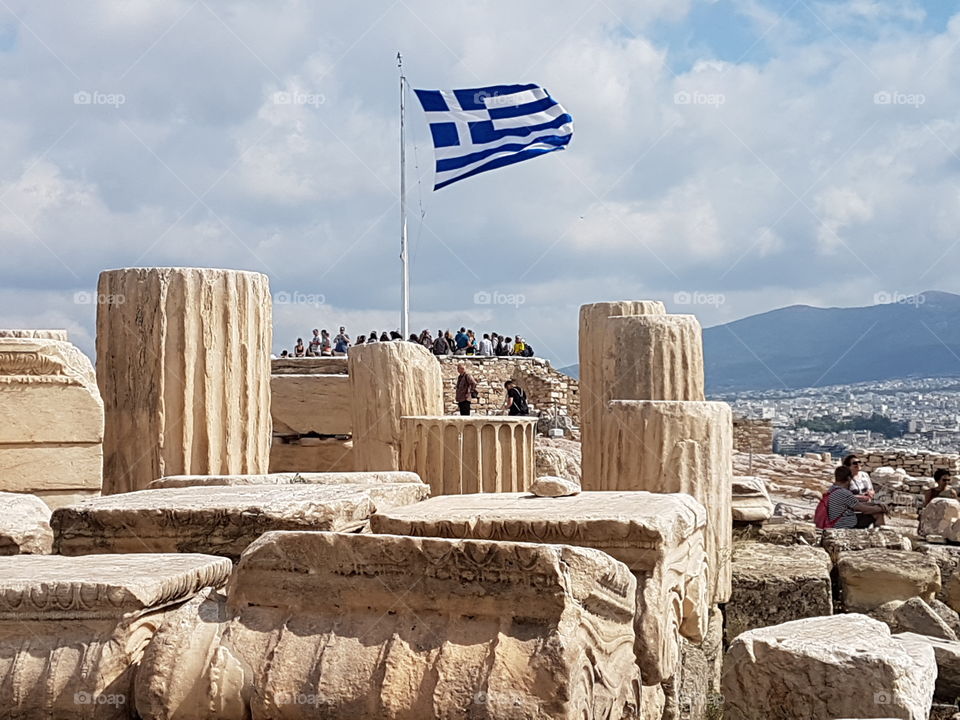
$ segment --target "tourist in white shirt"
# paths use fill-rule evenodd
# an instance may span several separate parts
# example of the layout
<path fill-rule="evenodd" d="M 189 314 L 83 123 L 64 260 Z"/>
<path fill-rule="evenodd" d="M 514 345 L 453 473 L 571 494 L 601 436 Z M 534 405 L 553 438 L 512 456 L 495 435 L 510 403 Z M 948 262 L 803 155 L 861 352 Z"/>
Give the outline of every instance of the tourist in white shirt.
<path fill-rule="evenodd" d="M 492 342 L 488 333 L 485 333 L 479 344 L 479 355 L 490 357 L 494 355 L 494 351 Z"/>
<path fill-rule="evenodd" d="M 869 501 L 873 499 L 875 492 L 869 475 L 861 469 L 862 464 L 856 455 L 852 454 L 845 457 L 842 464 L 851 470 L 852 478 L 850 485 L 850 490 L 859 498 L 863 500 Z"/>

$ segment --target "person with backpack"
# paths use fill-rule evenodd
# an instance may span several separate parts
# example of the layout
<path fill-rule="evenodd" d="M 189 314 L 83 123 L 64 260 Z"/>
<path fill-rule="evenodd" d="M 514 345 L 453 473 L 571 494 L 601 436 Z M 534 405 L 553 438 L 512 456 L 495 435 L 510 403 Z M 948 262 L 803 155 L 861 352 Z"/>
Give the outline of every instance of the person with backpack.
<path fill-rule="evenodd" d="M 529 415 L 529 408 L 525 392 L 511 380 L 507 380 L 504 385 L 506 392 L 506 399 L 504 405 L 509 415 L 514 416 L 525 415 Z"/>
<path fill-rule="evenodd" d="M 863 501 L 850 489 L 853 476 L 850 467 L 841 465 L 834 470 L 834 483 L 820 500 L 814 514 L 815 527 L 826 529 L 832 528 L 863 529 L 873 526 L 883 526 L 888 509 L 884 504 Z"/>

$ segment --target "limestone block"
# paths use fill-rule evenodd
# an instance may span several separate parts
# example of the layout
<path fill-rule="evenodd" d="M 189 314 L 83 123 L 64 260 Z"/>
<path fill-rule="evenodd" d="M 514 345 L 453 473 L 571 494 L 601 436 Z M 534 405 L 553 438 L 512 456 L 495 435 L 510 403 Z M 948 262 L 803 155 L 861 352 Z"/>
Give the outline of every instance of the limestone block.
<path fill-rule="evenodd" d="M 412 342 L 385 342 L 354 347 L 350 349 L 348 365 L 352 397 L 354 470 L 401 470 L 401 418 L 405 416 L 443 416 L 443 389 L 441 371 L 437 359 L 425 348 Z"/>
<path fill-rule="evenodd" d="M 313 433 L 324 435 L 348 435 L 352 433 L 351 393 L 348 375 L 292 374 L 271 376 L 271 410 L 274 434 L 295 435 Z"/>
<path fill-rule="evenodd" d="M 43 501 L 32 495 L 0 492 L 0 555 L 31 554 L 35 555 L 48 554 L 52 551 L 53 533 L 50 524 L 51 510 Z"/>
<path fill-rule="evenodd" d="M 245 552 L 229 584 L 227 604 L 183 608 L 176 621 L 165 624 L 144 658 L 136 692 L 136 707 L 143 720 L 242 720 L 246 718 L 324 718 L 351 720 L 485 717 L 533 720 L 636 717 L 640 700 L 639 673 L 632 653 L 635 580 L 625 566 L 597 550 L 554 545 L 330 533 L 278 532 L 265 534 Z"/>
<path fill-rule="evenodd" d="M 66 556 L 97 553 L 164 552 L 202 552 L 236 559 L 247 546 L 263 533 L 272 530 L 343 530 L 359 528 L 378 509 L 417 502 L 429 496 L 429 487 L 420 482 L 373 485 L 348 484 L 340 485 L 206 486 L 154 489 L 94 499 L 56 510 L 52 518 L 56 551 Z"/>
<path fill-rule="evenodd" d="M 958 640 L 957 635 L 943 618 L 934 610 L 932 606 L 919 597 L 913 597 L 906 601 L 898 600 L 892 600 L 870 611 L 870 616 L 885 623 L 894 633 L 913 632 L 947 640 Z"/>
<path fill-rule="evenodd" d="M 400 468 L 415 472 L 431 486 L 432 495 L 486 492 L 511 492 L 529 489 L 534 479 L 534 433 L 536 417 L 481 416 L 415 416 L 401 418 L 401 445 Z"/>
<path fill-rule="evenodd" d="M 960 695 L 960 642 L 935 638 L 915 633 L 906 632 L 893 635 L 894 639 L 903 643 L 909 652 L 922 655 L 924 646 L 933 648 L 937 666 L 937 675 L 934 698 L 941 701 L 953 703 Z"/>
<path fill-rule="evenodd" d="M 153 480 L 170 474 L 259 473 L 267 471 L 271 432 L 270 409 L 270 351 L 272 339 L 271 299 L 266 275 L 234 270 L 192 268 L 128 268 L 101 272 L 98 289 L 101 296 L 117 300 L 97 305 L 97 375 L 107 412 L 104 442 L 104 494 L 144 489 Z"/>
<path fill-rule="evenodd" d="M 41 338 L 0 338 L 0 491 L 43 493 L 49 491 L 67 491 L 75 493 L 99 493 L 102 481 L 102 446 L 104 426 L 104 411 L 91 362 L 75 346 L 65 341 Z"/>
<path fill-rule="evenodd" d="M 48 720 L 52 718 L 133 718 L 133 675 L 146 646 L 170 609 L 188 600 L 203 587 L 223 585 L 232 567 L 228 560 L 204 555 L 159 555 L 90 556 L 74 558 L 22 555 L 0 559 L 0 694 L 4 699 L 3 716 L 20 720 Z"/>
<path fill-rule="evenodd" d="M 271 363 L 271 375 L 293 374 L 297 375 L 308 374 L 319 374 L 323 375 L 338 374 L 346 375 L 348 371 L 348 358 L 344 356 L 285 358 L 272 358 Z"/>
<path fill-rule="evenodd" d="M 607 409 L 610 422 L 603 425 L 601 474 L 593 478 L 584 475 L 582 485 L 585 490 L 643 490 L 659 493 L 689 493 L 707 508 L 708 516 L 706 551 L 710 569 L 709 582 L 711 602 L 724 603 L 730 596 L 730 556 L 732 541 L 732 459 L 732 425 L 730 406 L 719 402 L 648 401 L 611 401 Z"/>
<path fill-rule="evenodd" d="M 322 485 L 350 484 L 373 485 L 392 483 L 422 483 L 421 479 L 416 473 L 403 471 L 387 471 L 385 472 L 337 472 L 315 473 L 276 473 L 256 475 L 224 475 L 192 476 L 184 475 L 161 478 L 150 483 L 149 489 L 176 487 L 211 486 L 229 486 L 311 484 Z"/>
<path fill-rule="evenodd" d="M 892 600 L 906 600 L 915 597 L 931 601 L 941 586 L 939 567 L 934 560 L 919 553 L 884 549 L 869 549 L 861 551 L 842 553 L 837 564 L 845 608 L 849 612 L 862 612 L 871 610 Z"/>
<path fill-rule="evenodd" d="M 704 401 L 704 372 L 701 328 L 694 315 L 651 315 L 610 317 L 605 324 L 602 341 L 602 373 L 609 385 L 609 399 L 614 400 L 673 400 Z"/>
<path fill-rule="evenodd" d="M 370 519 L 373 532 L 401 535 L 504 540 L 545 543 L 559 543 L 596 548 L 625 563 L 637 577 L 637 614 L 636 623 L 637 652 L 644 684 L 652 685 L 674 675 L 679 661 L 679 645 L 681 634 L 700 642 L 706 627 L 708 605 L 705 590 L 704 526 L 707 518 L 703 507 L 687 495 L 638 492 L 586 492 L 571 497 L 543 498 L 516 493 L 479 494 L 436 497 L 419 504 L 379 511 Z"/>
<path fill-rule="evenodd" d="M 830 574 L 832 564 L 828 555 L 823 549 L 799 545 L 781 546 L 759 543 L 744 543 L 734 546 L 732 569 L 733 592 L 725 608 L 726 625 L 725 632 L 728 643 L 743 632 L 798 619 L 833 614 Z"/>
<path fill-rule="evenodd" d="M 535 472 L 536 476 L 545 475 L 551 475 L 561 477 L 580 484 L 581 480 L 581 442 L 554 438 L 545 438 L 538 435 L 535 439 Z"/>
<path fill-rule="evenodd" d="M 773 506 L 763 478 L 756 476 L 734 476 L 732 484 L 732 517 L 735 522 L 757 522 L 769 519 L 773 514 Z"/>
<path fill-rule="evenodd" d="M 949 541 L 955 542 L 960 541 L 960 500 L 946 498 L 936 498 L 921 511 L 921 517 L 919 531 L 920 535 L 939 535 Z"/>
<path fill-rule="evenodd" d="M 0 329 L 0 338 L 25 338 L 55 340 L 68 342 L 68 332 L 63 329 Z"/>
<path fill-rule="evenodd" d="M 269 473 L 302 472 L 306 473 L 323 472 L 352 472 L 354 467 L 353 441 L 330 438 L 319 439 L 301 438 L 298 443 L 273 442 L 270 449 Z"/>
<path fill-rule="evenodd" d="M 936 664 L 933 649 L 923 648 L 908 651 L 903 644 L 892 638 L 889 629 L 882 623 L 862 615 L 848 614 L 798 620 L 741 634 L 732 644 L 725 658 L 722 689 L 725 700 L 725 720 L 809 720 L 813 718 L 906 718 L 910 720 L 928 720 L 936 675 Z"/>
<path fill-rule="evenodd" d="M 941 578 L 941 589 L 937 594 L 937 598 L 945 603 L 956 612 L 960 607 L 960 546 L 931 544 L 921 542 L 917 544 L 917 551 L 934 559 L 940 568 Z"/>
<path fill-rule="evenodd" d="M 656 301 L 616 301 L 581 305 L 579 313 L 579 377 L 581 428 L 581 435 L 583 446 L 583 474 L 588 477 L 596 477 L 599 472 L 601 432 L 600 427 L 604 417 L 606 404 L 614 398 L 610 393 L 610 379 L 604 376 L 603 342 L 610 316 L 666 315 L 663 303 Z"/>
<path fill-rule="evenodd" d="M 581 493 L 581 488 L 579 484 L 556 476 L 540 476 L 533 483 L 530 488 L 531 493 L 538 497 L 562 497 L 575 495 Z"/>
<path fill-rule="evenodd" d="M 912 550 L 912 542 L 900 529 L 883 527 L 864 529 L 831 529 L 822 531 L 821 542 L 822 547 L 829 553 L 834 564 L 838 563 L 841 556 L 846 553 L 870 549 L 884 549 L 908 551 Z"/>

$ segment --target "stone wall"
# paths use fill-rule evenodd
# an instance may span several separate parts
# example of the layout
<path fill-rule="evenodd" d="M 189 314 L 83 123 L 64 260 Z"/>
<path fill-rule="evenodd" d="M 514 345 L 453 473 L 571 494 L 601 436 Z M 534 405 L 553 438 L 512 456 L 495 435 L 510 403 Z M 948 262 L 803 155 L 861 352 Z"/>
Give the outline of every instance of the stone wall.
<path fill-rule="evenodd" d="M 735 450 L 741 452 L 748 452 L 769 454 L 773 452 L 774 429 L 770 420 L 764 419 L 749 419 L 741 417 L 733 417 L 733 441 Z"/>
<path fill-rule="evenodd" d="M 503 404 L 505 396 L 504 382 L 511 378 L 525 391 L 532 413 L 545 410 L 551 411 L 555 404 L 563 415 L 564 408 L 577 425 L 580 420 L 579 384 L 577 380 L 557 371 L 544 358 L 451 356 L 439 358 L 443 379 L 445 413 L 455 413 L 457 409 L 455 400 L 456 366 L 462 361 L 478 384 L 478 398 L 474 400 L 472 409 L 475 414 L 487 414 L 497 412 Z"/>
<path fill-rule="evenodd" d="M 955 454 L 919 453 L 913 453 L 905 451 L 893 451 L 878 449 L 870 450 L 857 450 L 856 454 L 864 463 L 863 469 L 869 473 L 880 467 L 902 468 L 907 474 L 913 477 L 932 477 L 937 468 L 947 468 L 954 474 L 960 473 L 960 455 Z"/>

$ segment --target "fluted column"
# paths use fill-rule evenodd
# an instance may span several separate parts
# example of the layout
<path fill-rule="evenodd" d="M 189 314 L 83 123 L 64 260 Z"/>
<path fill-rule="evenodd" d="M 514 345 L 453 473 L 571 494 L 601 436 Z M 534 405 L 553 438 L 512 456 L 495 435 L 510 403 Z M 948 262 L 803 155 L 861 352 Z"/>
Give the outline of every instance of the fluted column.
<path fill-rule="evenodd" d="M 97 378 L 105 402 L 104 494 L 144 489 L 153 479 L 176 474 L 238 474 L 267 472 L 271 434 L 270 397 L 270 354 L 272 338 L 272 309 L 267 276 L 257 273 L 233 270 L 190 268 L 129 268 L 102 272 L 98 288 L 99 297 L 110 300 L 97 305 Z"/>
<path fill-rule="evenodd" d="M 401 469 L 418 473 L 423 481 L 430 484 L 432 496 L 488 492 L 516 492 L 528 489 L 534 480 L 534 440 L 536 417 L 472 416 L 414 416 L 402 418 L 402 438 Z"/>
<path fill-rule="evenodd" d="M 708 573 L 709 595 L 713 603 L 725 603 L 731 592 L 730 561 L 732 538 L 732 423 L 730 407 L 726 403 L 681 401 L 613 401 L 608 404 L 609 423 L 604 423 L 601 450 L 610 460 L 598 485 L 584 488 L 595 490 L 643 490 L 659 493 L 688 493 L 703 504 L 707 511 L 706 548 L 709 569 Z"/>
<path fill-rule="evenodd" d="M 409 415 L 441 415 L 443 411 L 443 387 L 440 366 L 435 357 L 419 344 L 407 342 L 384 342 L 352 347 L 348 356 L 348 371 L 351 395 L 353 438 L 353 469 L 359 471 L 400 470 L 401 417 Z"/>
<path fill-rule="evenodd" d="M 582 454 L 582 474 L 584 478 L 597 476 L 600 471 L 599 445 L 601 434 L 600 426 L 603 420 L 606 403 L 615 397 L 610 394 L 610 383 L 604 372 L 604 338 L 610 318 L 624 316 L 651 315 L 664 315 L 666 311 L 661 301 L 617 301 L 588 304 L 581 306 L 579 316 L 579 378 Z"/>

